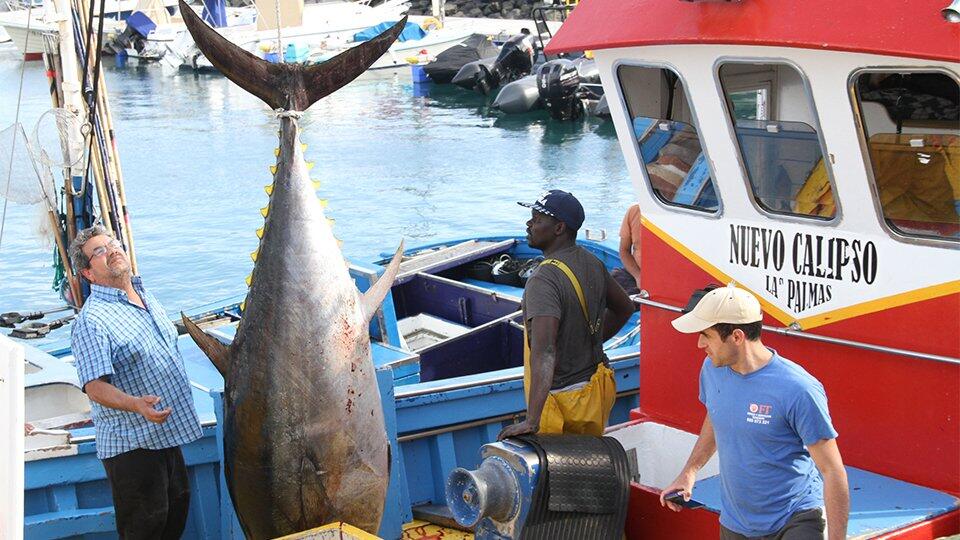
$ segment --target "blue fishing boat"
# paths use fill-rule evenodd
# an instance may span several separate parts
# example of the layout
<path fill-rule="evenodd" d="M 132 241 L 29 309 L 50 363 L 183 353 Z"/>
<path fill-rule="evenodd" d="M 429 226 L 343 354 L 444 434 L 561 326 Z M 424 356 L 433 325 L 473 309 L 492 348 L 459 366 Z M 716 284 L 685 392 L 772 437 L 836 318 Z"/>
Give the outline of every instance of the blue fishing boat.
<path fill-rule="evenodd" d="M 383 538 L 418 537 L 403 528 L 417 519 L 452 525 L 445 503 L 445 486 L 449 472 L 458 467 L 474 469 L 480 464 L 479 447 L 495 440 L 500 429 L 522 414 L 525 408 L 522 384 L 522 327 L 519 322 L 522 284 L 519 274 L 492 271 L 497 262 L 535 263 L 540 252 L 529 247 L 523 237 L 501 236 L 436 243 L 408 250 L 393 288 L 370 325 L 372 348 L 389 436 L 394 453 L 386 508 L 379 535 Z M 73 425 L 60 428 L 63 438 L 25 451 L 24 538 L 115 538 L 111 492 L 95 450 L 96 442 L 92 426 L 72 417 Z M 193 388 L 194 401 L 203 426 L 203 437 L 183 448 L 190 475 L 192 497 L 185 538 L 242 538 L 222 476 L 222 433 L 218 428 L 224 379 L 183 330 L 178 342 Z M 638 402 L 638 313 L 604 348 L 616 375 L 618 397 L 610 423 L 626 422 Z M 28 409 L 34 392 L 40 395 L 46 385 L 57 384 L 63 393 L 81 394 L 75 378 L 71 379 L 73 357 L 65 338 L 35 347 L 25 343 L 27 361 L 33 372 L 25 375 Z M 241 317 L 240 296 L 190 311 L 191 318 L 224 343 L 230 343 Z M 379 277 L 391 254 L 385 253 L 366 262 L 351 261 L 349 272 L 362 292 Z M 616 249 L 599 241 L 582 240 L 580 244 L 598 257 L 611 271 L 621 265 Z"/>

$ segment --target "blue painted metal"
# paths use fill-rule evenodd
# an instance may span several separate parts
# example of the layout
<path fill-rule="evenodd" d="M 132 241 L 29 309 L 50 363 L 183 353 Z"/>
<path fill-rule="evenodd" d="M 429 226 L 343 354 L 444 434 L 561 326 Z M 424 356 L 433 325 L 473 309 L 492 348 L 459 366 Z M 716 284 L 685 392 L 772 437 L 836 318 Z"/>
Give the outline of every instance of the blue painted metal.
<path fill-rule="evenodd" d="M 426 313 L 469 327 L 474 327 L 514 312 L 520 309 L 519 302 L 493 296 L 486 292 L 460 287 L 448 282 L 421 276 L 417 276 L 394 289 L 394 297 L 397 317 L 401 318 Z"/>
<path fill-rule="evenodd" d="M 510 324 L 509 321 L 504 321 L 447 343 L 442 343 L 420 354 L 420 381 L 431 381 L 459 377 L 519 366 L 523 364 L 523 332 Z"/>
<path fill-rule="evenodd" d="M 86 442 L 59 450 L 69 454 L 25 462 L 25 506 L 24 537 L 31 539 L 74 538 L 116 538 L 112 499 L 102 464 L 96 457 L 94 442 Z M 184 456 L 191 482 L 191 505 L 184 538 L 219 538 L 219 516 L 214 507 L 219 496 L 215 480 L 219 467 L 214 428 L 207 427 L 201 439 L 183 447 Z"/>

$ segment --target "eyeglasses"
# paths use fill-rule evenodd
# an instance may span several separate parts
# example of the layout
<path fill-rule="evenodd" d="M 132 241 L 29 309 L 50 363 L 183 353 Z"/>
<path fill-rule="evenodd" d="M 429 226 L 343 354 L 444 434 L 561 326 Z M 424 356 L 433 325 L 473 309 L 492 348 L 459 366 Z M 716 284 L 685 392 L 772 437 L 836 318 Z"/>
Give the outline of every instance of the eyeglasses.
<path fill-rule="evenodd" d="M 116 239 L 112 239 L 106 244 L 102 246 L 97 247 L 92 250 L 90 258 L 91 259 L 105 255 L 111 251 L 123 251 L 122 244 Z"/>

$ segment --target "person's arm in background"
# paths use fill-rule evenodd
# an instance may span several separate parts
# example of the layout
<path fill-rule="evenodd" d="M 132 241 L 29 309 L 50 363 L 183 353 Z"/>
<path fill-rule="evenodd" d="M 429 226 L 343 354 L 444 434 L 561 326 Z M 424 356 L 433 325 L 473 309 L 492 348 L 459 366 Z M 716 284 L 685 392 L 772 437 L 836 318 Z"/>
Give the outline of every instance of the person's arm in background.
<path fill-rule="evenodd" d="M 631 214 L 629 209 L 622 222 L 620 233 L 619 256 L 624 269 L 634 277 L 638 290 L 640 287 L 640 268 L 633 254 L 635 240 L 632 236 L 631 228 L 629 222 Z"/>

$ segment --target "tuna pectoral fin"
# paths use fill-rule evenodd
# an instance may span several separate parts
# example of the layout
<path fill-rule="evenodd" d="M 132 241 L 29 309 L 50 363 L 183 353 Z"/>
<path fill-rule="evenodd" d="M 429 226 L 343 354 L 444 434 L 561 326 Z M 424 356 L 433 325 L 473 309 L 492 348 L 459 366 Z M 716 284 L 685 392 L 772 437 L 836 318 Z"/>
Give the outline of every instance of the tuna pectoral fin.
<path fill-rule="evenodd" d="M 224 345 L 217 339 L 205 333 L 182 312 L 181 313 L 182 320 L 189 334 L 199 347 L 210 359 L 219 372 L 226 378 L 229 365 L 229 348 Z"/>
<path fill-rule="evenodd" d="M 261 59 L 232 43 L 202 21 L 196 13 L 180 0 L 180 13 L 196 45 L 208 60 L 224 75 L 232 81 L 268 104 L 271 108 L 298 111 L 304 111 L 313 103 L 352 81 L 383 55 L 396 39 L 406 24 L 406 16 L 391 28 L 372 39 L 353 47 L 321 64 L 308 66 L 294 63 L 271 63 Z"/>
<path fill-rule="evenodd" d="M 363 295 L 362 300 L 362 307 L 365 321 L 369 322 L 378 309 L 386 295 L 390 291 L 399 269 L 402 257 L 404 243 L 402 240 L 392 260 L 383 274 Z"/>

